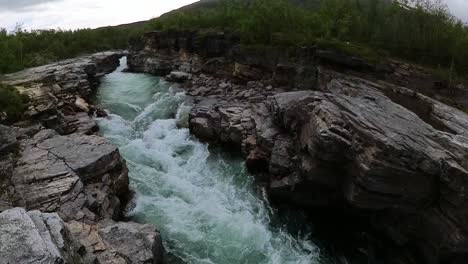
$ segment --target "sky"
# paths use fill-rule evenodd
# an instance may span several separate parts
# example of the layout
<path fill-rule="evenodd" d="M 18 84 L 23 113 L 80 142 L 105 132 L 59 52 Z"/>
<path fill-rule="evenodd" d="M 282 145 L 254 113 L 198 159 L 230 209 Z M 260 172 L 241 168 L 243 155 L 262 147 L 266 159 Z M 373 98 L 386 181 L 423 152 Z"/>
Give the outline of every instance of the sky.
<path fill-rule="evenodd" d="M 191 3 L 196 2 L 195 0 L 0 0 L 0 28 L 14 29 L 16 23 L 21 23 L 25 29 L 39 29 L 58 28 L 65 29 L 88 28 L 94 28 L 103 26 L 116 25 L 145 20 L 157 17 L 164 13 Z"/>
<path fill-rule="evenodd" d="M 6 28 L 11 31 L 17 23 L 21 23 L 25 29 L 38 29 L 59 28 L 63 29 L 92 28 L 104 26 L 115 25 L 145 20 L 156 17 L 166 12 L 194 2 L 196 0 L 0 0 L 0 28 Z M 468 0 L 442 0 L 447 3 L 452 13 L 468 23 Z"/>

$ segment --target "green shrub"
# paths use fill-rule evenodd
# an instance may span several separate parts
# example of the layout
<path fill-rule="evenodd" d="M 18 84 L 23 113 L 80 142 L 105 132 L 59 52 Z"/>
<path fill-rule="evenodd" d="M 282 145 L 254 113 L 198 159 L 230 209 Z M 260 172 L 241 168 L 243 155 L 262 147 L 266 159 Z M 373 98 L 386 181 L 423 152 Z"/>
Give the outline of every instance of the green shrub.
<path fill-rule="evenodd" d="M 22 118 L 27 107 L 29 100 L 28 96 L 20 94 L 17 89 L 11 86 L 5 85 L 0 83 L 0 113 L 6 113 L 6 119 L 2 121 L 7 124 L 16 122 Z"/>

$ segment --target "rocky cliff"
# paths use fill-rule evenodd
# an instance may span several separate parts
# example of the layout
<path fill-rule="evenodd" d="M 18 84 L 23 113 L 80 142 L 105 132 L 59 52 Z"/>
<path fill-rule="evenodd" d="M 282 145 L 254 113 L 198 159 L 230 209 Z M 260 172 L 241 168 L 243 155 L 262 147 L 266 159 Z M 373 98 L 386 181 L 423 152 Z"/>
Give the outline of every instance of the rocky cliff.
<path fill-rule="evenodd" d="M 202 140 L 219 143 L 242 152 L 248 167 L 267 187 L 272 201 L 310 211 L 320 208 L 347 210 L 342 223 L 362 220 L 368 231 L 381 242 L 370 242 L 368 253 L 370 263 L 463 263 L 468 253 L 468 202 L 467 198 L 468 181 L 468 114 L 401 85 L 406 82 L 411 89 L 417 84 L 411 74 L 407 75 L 404 82 L 395 77 L 402 67 L 385 67 L 385 72 L 361 59 L 313 47 L 301 49 L 300 56 L 291 59 L 278 54 L 253 54 L 239 48 L 238 40 L 229 34 L 219 33 L 202 34 L 185 32 L 152 32 L 132 41 L 128 65 L 130 70 L 168 76 L 169 80 L 178 82 L 194 98 L 195 104 L 190 115 L 190 131 Z M 375 259 L 371 250 L 382 244 Z"/>
<path fill-rule="evenodd" d="M 104 116 L 105 112 L 88 103 L 102 76 L 114 70 L 119 64 L 120 52 L 106 52 L 30 69 L 6 76 L 4 82 L 17 88 L 20 92 L 28 95 L 31 101 L 24 120 L 9 127 L 0 125 L 0 242 L 0 263 L 164 263 L 164 251 L 159 233 L 154 226 L 121 222 L 126 204 L 131 196 L 129 189 L 128 169 L 117 148 L 95 133 L 98 129 L 92 115 Z"/>

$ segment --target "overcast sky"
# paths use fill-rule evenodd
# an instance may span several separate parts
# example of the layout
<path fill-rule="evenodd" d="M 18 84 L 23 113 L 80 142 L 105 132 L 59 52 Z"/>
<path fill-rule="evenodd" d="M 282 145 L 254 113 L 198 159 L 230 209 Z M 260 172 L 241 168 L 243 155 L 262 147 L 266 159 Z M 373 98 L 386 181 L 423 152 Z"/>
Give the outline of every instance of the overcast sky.
<path fill-rule="evenodd" d="M 115 25 L 145 20 L 156 17 L 166 12 L 194 2 L 196 0 L 0 0 L 0 27 L 6 28 L 10 30 L 14 28 L 17 22 L 23 23 L 24 27 L 28 29 L 33 28 L 37 29 L 54 28 L 71 29 L 82 28 L 92 28 L 111 25 Z"/>
<path fill-rule="evenodd" d="M 196 1 L 194 0 L 0 0 L 0 27 L 6 28 L 12 30 L 17 22 L 23 24 L 26 29 L 34 28 L 37 29 L 54 28 L 71 29 L 115 25 L 145 20 L 156 17 L 166 12 Z M 468 22 L 468 0 L 444 0 L 449 6 L 453 14 Z"/>

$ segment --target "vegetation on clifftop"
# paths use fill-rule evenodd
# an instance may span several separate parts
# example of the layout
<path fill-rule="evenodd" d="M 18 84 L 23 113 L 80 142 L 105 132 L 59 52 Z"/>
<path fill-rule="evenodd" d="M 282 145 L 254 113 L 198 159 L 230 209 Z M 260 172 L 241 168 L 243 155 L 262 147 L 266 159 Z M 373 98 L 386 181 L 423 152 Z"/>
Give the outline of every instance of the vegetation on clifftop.
<path fill-rule="evenodd" d="M 91 53 L 114 49 L 123 49 L 127 47 L 128 40 L 131 35 L 144 32 L 144 27 L 139 25 L 134 27 L 110 27 L 95 29 L 67 30 L 39 30 L 27 31 L 17 28 L 13 34 L 8 34 L 5 29 L 0 29 L 0 74 L 15 72 L 27 68 L 47 64 L 55 61 L 73 57 L 86 53 Z"/>
<path fill-rule="evenodd" d="M 8 124 L 20 120 L 27 106 L 28 101 L 29 103 L 29 98 L 25 95 L 20 94 L 14 87 L 6 85 L 0 83 L 0 123 L 6 123 Z"/>
<path fill-rule="evenodd" d="M 288 47 L 331 43 L 334 48 L 339 48 L 346 52 L 353 52 L 364 57 L 374 57 L 380 54 L 395 56 L 419 63 L 431 65 L 435 68 L 444 68 L 461 73 L 468 73 L 468 27 L 449 13 L 447 7 L 436 0 L 405 0 L 401 1 L 381 0 L 327 0 L 318 5 L 319 0 L 292 1 L 288 0 L 220 0 L 218 4 L 210 8 L 195 8 L 174 12 L 152 21 L 153 29 L 203 29 L 226 30 L 237 32 L 245 45 L 262 45 Z M 306 8 L 319 5 L 319 8 Z"/>
<path fill-rule="evenodd" d="M 449 13 L 447 8 L 437 0 L 256 0 L 212 0 L 202 2 L 170 13 L 149 21 L 124 26 L 69 31 L 57 30 L 41 30 L 25 31 L 18 28 L 14 34 L 9 34 L 4 30 L 0 30 L 0 74 L 13 72 L 86 53 L 125 48 L 130 37 L 148 30 L 176 29 L 217 30 L 229 31 L 239 34 L 245 46 L 273 46 L 290 49 L 306 45 L 315 45 L 329 47 L 373 61 L 388 55 L 418 63 L 432 66 L 451 78 L 456 72 L 466 78 L 468 71 L 468 27 Z"/>

